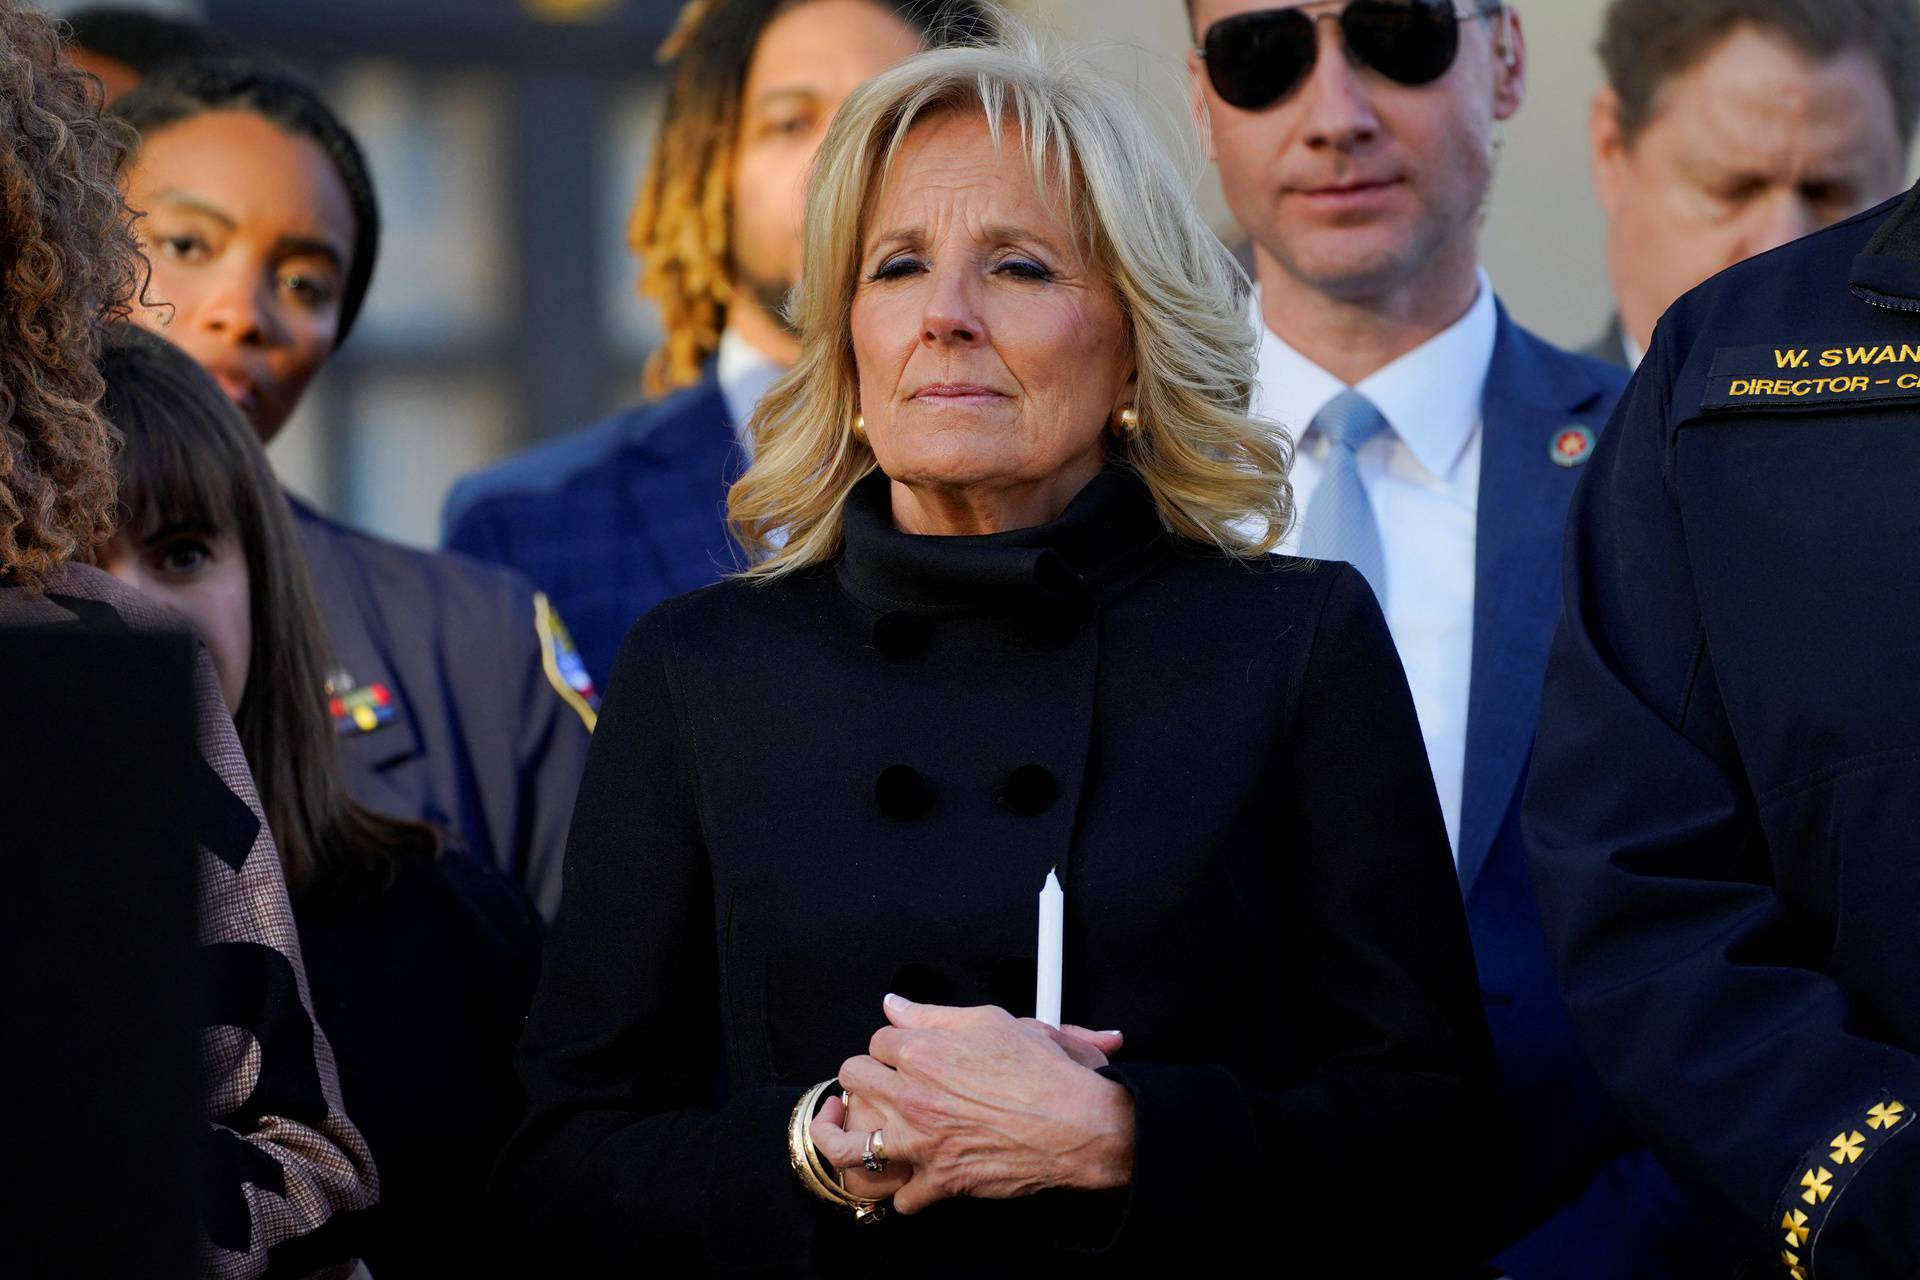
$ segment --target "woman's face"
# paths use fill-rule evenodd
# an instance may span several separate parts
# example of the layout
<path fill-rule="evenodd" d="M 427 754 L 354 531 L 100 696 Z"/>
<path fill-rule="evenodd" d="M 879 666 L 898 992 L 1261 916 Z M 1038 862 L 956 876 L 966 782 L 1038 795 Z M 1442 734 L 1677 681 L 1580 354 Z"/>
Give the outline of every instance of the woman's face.
<path fill-rule="evenodd" d="M 176 525 L 141 535 L 122 529 L 103 552 L 100 566 L 125 583 L 183 615 L 208 647 L 228 710 L 237 714 L 249 677 L 252 627 L 249 572 L 242 546 L 233 534 L 200 526 Z"/>
<path fill-rule="evenodd" d="M 1045 504 L 1054 515 L 1103 464 L 1105 430 L 1132 398 L 1133 361 L 1121 301 L 1049 199 L 1036 186 L 1016 131 L 997 150 L 983 116 L 947 114 L 912 129 L 866 222 L 850 325 L 866 432 L 882 470 L 899 486 L 937 491 L 1051 491 L 1058 499 Z"/>
<path fill-rule="evenodd" d="M 128 203 L 143 214 L 135 226 L 153 270 L 146 301 L 135 318 L 144 326 L 172 340 L 212 374 L 266 442 L 285 424 L 312 378 L 334 349 L 355 230 L 353 207 L 335 168 L 317 145 L 247 111 L 216 111 L 158 129 L 147 136 L 125 180 Z"/>

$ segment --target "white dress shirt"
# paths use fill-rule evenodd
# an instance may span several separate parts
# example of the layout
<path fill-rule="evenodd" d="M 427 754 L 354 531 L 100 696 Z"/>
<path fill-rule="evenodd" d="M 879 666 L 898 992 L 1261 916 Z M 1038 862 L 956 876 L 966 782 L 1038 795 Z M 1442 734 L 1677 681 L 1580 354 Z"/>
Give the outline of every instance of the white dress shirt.
<path fill-rule="evenodd" d="M 1484 390 L 1496 340 L 1497 316 L 1491 283 L 1482 272 L 1477 298 L 1460 321 L 1352 387 L 1374 404 L 1390 427 L 1357 451 L 1359 472 L 1380 528 L 1388 583 L 1382 605 L 1408 677 L 1452 847 L 1458 857 L 1472 655 L 1476 539 Z M 1255 297 L 1255 320 L 1262 337 L 1253 412 L 1286 428 L 1297 444 L 1292 477 L 1297 519 L 1303 518 L 1324 470 L 1328 441 L 1308 426 L 1321 408 L 1349 387 L 1292 348 L 1264 326 Z M 1282 547 L 1294 552 L 1297 532 Z"/>
<path fill-rule="evenodd" d="M 786 371 L 785 367 L 767 357 L 730 327 L 722 332 L 717 353 L 716 378 L 737 439 L 747 456 L 751 458 L 752 448 L 749 425 L 752 414 L 759 401 Z"/>
<path fill-rule="evenodd" d="M 1627 361 L 1627 366 L 1630 371 L 1637 371 L 1644 359 L 1647 351 L 1637 343 L 1633 337 L 1623 331 L 1621 337 L 1622 349 Z"/>

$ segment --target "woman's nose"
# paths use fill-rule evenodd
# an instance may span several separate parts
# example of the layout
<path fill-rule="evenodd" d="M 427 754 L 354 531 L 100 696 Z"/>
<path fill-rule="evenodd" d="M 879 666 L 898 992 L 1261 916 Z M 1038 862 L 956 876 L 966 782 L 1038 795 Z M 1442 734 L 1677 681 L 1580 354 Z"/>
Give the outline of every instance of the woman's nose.
<path fill-rule="evenodd" d="M 936 272 L 923 317 L 922 341 L 930 345 L 974 345 L 984 340 L 986 328 L 978 306 L 974 287 L 965 272 Z"/>
<path fill-rule="evenodd" d="M 272 342 L 278 329 L 265 286 L 237 278 L 228 278 L 217 283 L 207 296 L 196 318 L 197 327 L 241 344 L 264 345 Z"/>

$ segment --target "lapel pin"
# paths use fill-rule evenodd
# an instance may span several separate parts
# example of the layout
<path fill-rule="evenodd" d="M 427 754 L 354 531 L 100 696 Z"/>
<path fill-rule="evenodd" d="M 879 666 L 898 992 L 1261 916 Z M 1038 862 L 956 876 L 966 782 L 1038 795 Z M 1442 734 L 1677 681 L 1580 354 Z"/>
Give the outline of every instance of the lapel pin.
<path fill-rule="evenodd" d="M 1554 435 L 1550 443 L 1549 456 L 1560 467 L 1571 468 L 1582 465 L 1591 454 L 1596 442 L 1595 433 L 1584 425 L 1574 424 L 1563 428 Z"/>
<path fill-rule="evenodd" d="M 338 668 L 327 676 L 328 709 L 338 734 L 345 736 L 371 732 L 393 721 L 397 714 L 391 692 L 385 684 L 379 683 L 356 687 L 350 674 L 343 668 Z"/>

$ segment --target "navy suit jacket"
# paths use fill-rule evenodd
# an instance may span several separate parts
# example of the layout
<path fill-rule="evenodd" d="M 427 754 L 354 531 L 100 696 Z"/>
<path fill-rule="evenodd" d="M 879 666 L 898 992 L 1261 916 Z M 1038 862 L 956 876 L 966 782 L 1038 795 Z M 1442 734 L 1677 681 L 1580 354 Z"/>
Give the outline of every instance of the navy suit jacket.
<path fill-rule="evenodd" d="M 1560 614 L 1560 548 L 1571 497 L 1584 460 L 1625 386 L 1625 372 L 1554 347 L 1519 327 L 1502 311 L 1484 398 L 1467 754 L 1458 861 L 1487 1013 L 1499 1060 L 1507 1114 L 1517 1136 L 1523 1178 L 1513 1243 L 1494 1260 L 1497 1269 L 1520 1280 L 1634 1280 L 1726 1274 L 1717 1243 L 1705 1235 L 1676 1187 L 1622 1119 L 1575 1041 L 1543 933 L 1519 830 L 1520 803 L 1549 649 Z"/>
<path fill-rule="evenodd" d="M 351 796 L 377 811 L 433 824 L 453 834 L 468 851 L 517 882 L 547 919 L 558 907 L 567 830 L 589 747 L 591 708 L 565 678 L 565 627 L 524 577 L 492 565 L 391 543 L 333 521 L 298 499 L 289 499 L 336 672 L 348 687 L 332 691 L 350 701 L 378 690 L 382 713 L 360 727 L 336 710 L 339 773 Z"/>
<path fill-rule="evenodd" d="M 746 461 L 711 364 L 701 382 L 657 402 L 635 407 L 461 480 L 450 493 L 442 520 L 445 547 L 521 570 L 545 591 L 568 626 L 592 679 L 604 688 L 621 641 L 634 621 L 661 600 L 705 586 L 745 564 L 725 527 L 726 492 Z"/>

